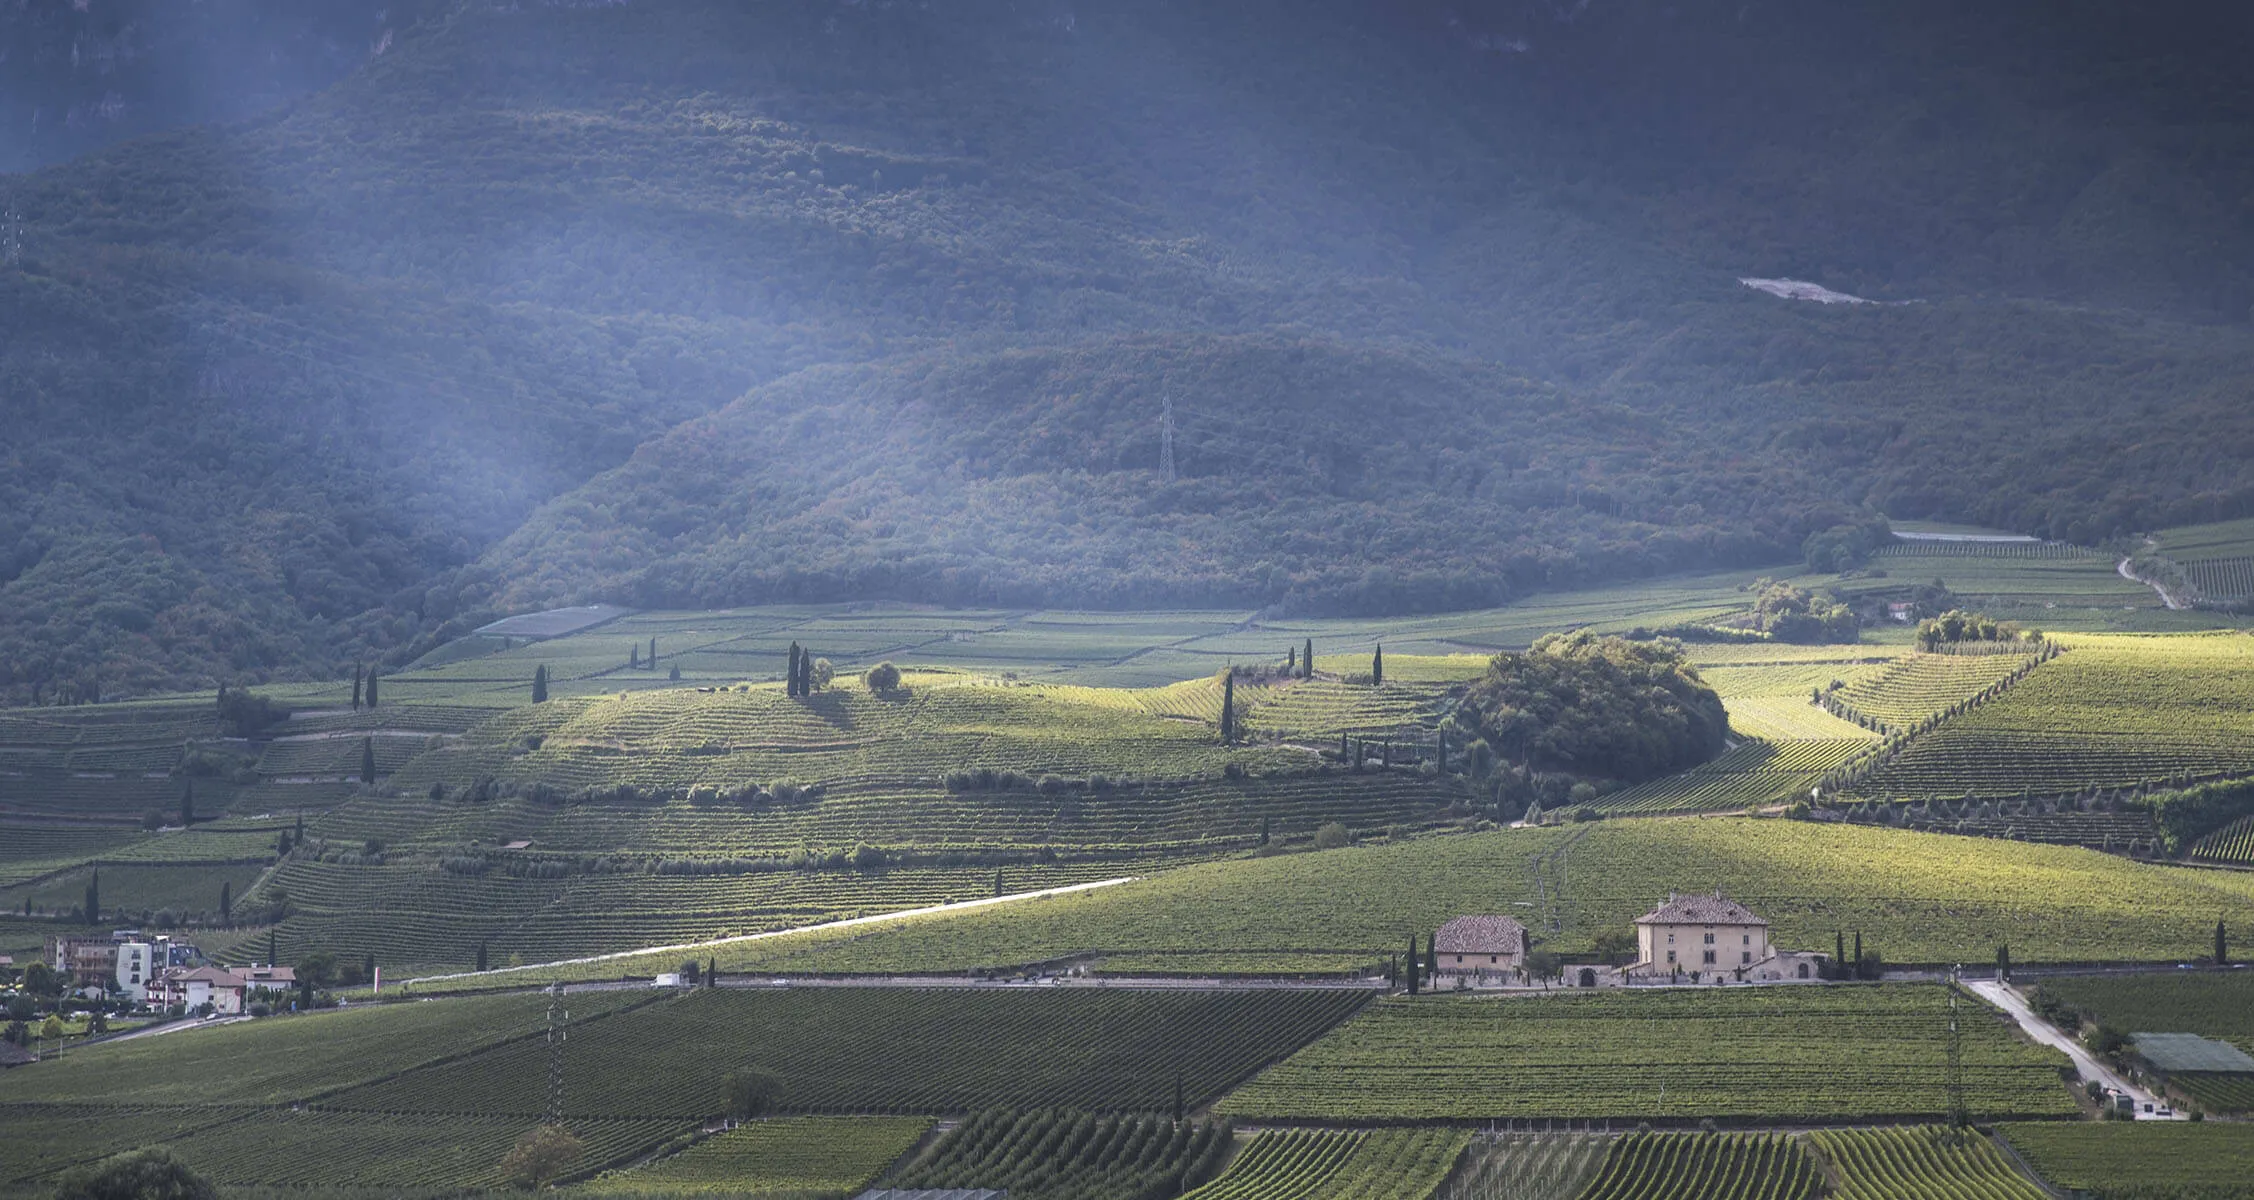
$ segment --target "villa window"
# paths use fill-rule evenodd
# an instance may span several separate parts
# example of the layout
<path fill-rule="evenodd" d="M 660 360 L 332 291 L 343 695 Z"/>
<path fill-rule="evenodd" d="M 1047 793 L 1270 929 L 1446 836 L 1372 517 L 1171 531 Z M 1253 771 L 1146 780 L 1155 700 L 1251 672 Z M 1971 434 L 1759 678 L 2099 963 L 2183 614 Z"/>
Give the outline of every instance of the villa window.
<path fill-rule="evenodd" d="M 1709 932 L 1704 935 L 1704 944 L 1712 946 L 1715 942 L 1715 935 Z"/>
<path fill-rule="evenodd" d="M 1708 965 L 1713 965 L 1716 960 L 1715 953 L 1710 950 L 1704 952 L 1703 958 L 1703 962 Z"/>
<path fill-rule="evenodd" d="M 1741 962 L 1747 964 L 1751 964 L 1752 956 L 1749 950 L 1742 953 Z"/>
<path fill-rule="evenodd" d="M 1677 962 L 1677 955 L 1675 951 L 1671 950 L 1667 954 L 1667 959 L 1668 963 L 1672 964 Z"/>

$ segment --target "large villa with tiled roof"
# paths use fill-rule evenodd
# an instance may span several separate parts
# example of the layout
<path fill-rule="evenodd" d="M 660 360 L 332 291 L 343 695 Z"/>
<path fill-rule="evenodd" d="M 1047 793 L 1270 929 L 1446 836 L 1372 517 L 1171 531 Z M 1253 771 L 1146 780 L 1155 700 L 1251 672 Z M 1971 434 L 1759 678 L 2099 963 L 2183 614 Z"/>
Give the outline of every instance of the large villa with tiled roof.
<path fill-rule="evenodd" d="M 1672 893 L 1667 901 L 1636 920 L 1639 959 L 1621 972 L 1631 979 L 1683 978 L 1696 982 L 1726 978 L 1742 981 L 1770 981 L 1820 978 L 1822 955 L 1778 950 L 1770 944 L 1770 922 L 1718 892 L 1710 894 Z"/>

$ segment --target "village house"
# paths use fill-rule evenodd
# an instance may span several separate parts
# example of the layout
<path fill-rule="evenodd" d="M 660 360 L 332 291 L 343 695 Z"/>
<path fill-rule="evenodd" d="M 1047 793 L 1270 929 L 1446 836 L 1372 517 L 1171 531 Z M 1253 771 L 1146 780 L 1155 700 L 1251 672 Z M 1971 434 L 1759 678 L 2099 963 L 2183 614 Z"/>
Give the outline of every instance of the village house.
<path fill-rule="evenodd" d="M 177 1006 L 192 1013 L 208 1002 L 215 1013 L 232 1015 L 245 1012 L 249 984 L 239 976 L 220 968 L 207 966 L 194 968 L 173 967 L 162 970 L 149 985 L 147 1002 L 153 1007 L 164 1008 Z"/>
<path fill-rule="evenodd" d="M 1621 972 L 1632 980 L 1687 978 L 1692 982 L 1806 980 L 1821 978 L 1822 955 L 1777 950 L 1770 944 L 1770 923 L 1718 891 L 1710 895 L 1675 893 L 1648 914 L 1636 919 L 1639 959 Z"/>
<path fill-rule="evenodd" d="M 1443 924 L 1434 936 L 1433 947 L 1436 975 L 1435 986 L 1495 986 L 1514 978 L 1524 966 L 1527 947 L 1527 932 L 1513 917 L 1491 915 L 1460 916 Z"/>

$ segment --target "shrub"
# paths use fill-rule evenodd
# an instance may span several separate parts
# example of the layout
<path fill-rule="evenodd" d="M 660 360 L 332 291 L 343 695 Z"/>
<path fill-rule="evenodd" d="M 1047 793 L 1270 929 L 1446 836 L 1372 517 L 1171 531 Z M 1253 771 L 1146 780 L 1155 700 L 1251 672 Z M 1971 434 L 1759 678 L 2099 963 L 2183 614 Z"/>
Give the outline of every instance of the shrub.
<path fill-rule="evenodd" d="M 544 1186 L 565 1173 L 584 1156 L 584 1145 L 573 1135 L 559 1125 L 542 1125 L 521 1138 L 501 1163 L 502 1176 L 516 1186 L 536 1189 Z"/>
<path fill-rule="evenodd" d="M 759 1069 L 745 1069 L 733 1072 L 727 1077 L 726 1090 L 729 1112 L 738 1118 L 755 1119 L 775 1111 L 781 1101 L 782 1087 L 781 1078 L 772 1072 Z"/>
<path fill-rule="evenodd" d="M 864 682 L 870 691 L 881 695 L 890 693 L 899 688 L 901 681 L 901 673 L 895 665 L 887 661 L 869 668 L 864 677 Z"/>
<path fill-rule="evenodd" d="M 64 1175 L 54 1191 L 55 1200 L 215 1200 L 217 1192 L 213 1185 L 163 1149 L 146 1149 L 120 1155 Z"/>
<path fill-rule="evenodd" d="M 1331 822 L 1319 827 L 1314 836 L 1314 844 L 1317 849 L 1333 849 L 1345 847 L 1351 843 L 1351 836 L 1346 826 L 1338 822 Z"/>

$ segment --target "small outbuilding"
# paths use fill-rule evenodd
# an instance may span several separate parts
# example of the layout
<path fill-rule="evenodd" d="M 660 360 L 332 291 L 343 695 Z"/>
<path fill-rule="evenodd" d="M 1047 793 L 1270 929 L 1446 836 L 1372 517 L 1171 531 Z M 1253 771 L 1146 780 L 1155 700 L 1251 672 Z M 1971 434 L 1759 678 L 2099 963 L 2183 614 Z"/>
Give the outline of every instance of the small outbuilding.
<path fill-rule="evenodd" d="M 1524 926 L 1512 917 L 1496 915 L 1459 916 L 1443 924 L 1433 938 L 1433 953 L 1437 974 L 1437 986 L 1494 986 L 1515 978 L 1525 965 L 1528 939 Z"/>

